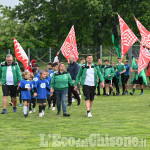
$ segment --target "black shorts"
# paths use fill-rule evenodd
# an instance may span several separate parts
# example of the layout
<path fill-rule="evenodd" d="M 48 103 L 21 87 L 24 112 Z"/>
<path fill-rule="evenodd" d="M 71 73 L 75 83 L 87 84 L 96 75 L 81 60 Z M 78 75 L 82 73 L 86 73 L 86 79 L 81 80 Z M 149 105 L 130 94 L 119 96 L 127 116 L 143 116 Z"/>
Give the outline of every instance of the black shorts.
<path fill-rule="evenodd" d="M 96 87 L 94 86 L 83 85 L 83 94 L 85 98 L 85 100 L 89 100 L 93 101 L 94 100 L 95 92 Z"/>
<path fill-rule="evenodd" d="M 17 86 L 11 85 L 2 85 L 3 96 L 9 96 L 10 95 L 12 97 L 16 97 L 17 95 Z"/>
<path fill-rule="evenodd" d="M 46 99 L 37 99 L 37 103 L 46 103 Z"/>
<path fill-rule="evenodd" d="M 23 99 L 22 101 L 25 102 L 26 100 L 28 104 L 29 103 L 32 101 L 28 99 L 29 100 L 25 99 L 27 100 Z"/>
<path fill-rule="evenodd" d="M 125 75 L 125 83 L 127 84 L 129 77 L 129 75 Z"/>
<path fill-rule="evenodd" d="M 141 77 L 139 77 L 138 80 L 134 80 L 133 82 L 134 84 L 138 84 L 142 85 L 143 83 L 143 78 Z"/>
<path fill-rule="evenodd" d="M 112 85 L 112 80 L 105 80 L 105 83 L 111 85 Z"/>

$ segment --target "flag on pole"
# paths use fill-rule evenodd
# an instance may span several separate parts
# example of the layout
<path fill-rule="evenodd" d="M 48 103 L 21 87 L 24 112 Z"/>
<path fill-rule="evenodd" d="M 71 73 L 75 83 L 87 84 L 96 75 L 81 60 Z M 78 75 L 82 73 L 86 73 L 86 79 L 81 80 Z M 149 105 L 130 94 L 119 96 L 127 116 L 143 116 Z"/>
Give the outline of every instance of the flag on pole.
<path fill-rule="evenodd" d="M 141 46 L 140 51 L 139 58 L 139 62 L 138 66 L 139 64 L 138 70 L 138 74 L 147 67 L 149 62 L 150 62 L 150 51 L 146 48 L 142 46 Z"/>
<path fill-rule="evenodd" d="M 116 21 L 114 17 L 114 23 L 112 31 L 112 43 L 113 43 L 117 53 L 118 57 L 121 57 L 121 48 L 119 42 L 118 34 L 117 30 Z"/>
<path fill-rule="evenodd" d="M 77 61 L 79 57 L 78 58 L 78 53 L 76 41 L 75 32 L 74 27 L 73 25 L 68 35 L 61 48 L 62 49 L 60 49 L 65 58 L 68 60 L 70 55 L 74 55 L 75 57 L 75 61 Z"/>
<path fill-rule="evenodd" d="M 21 61 L 25 68 L 25 69 L 30 71 L 31 73 L 32 71 L 29 65 L 28 64 L 28 57 L 20 44 L 15 38 L 13 38 L 14 42 L 15 58 L 16 56 L 17 60 Z"/>
<path fill-rule="evenodd" d="M 140 33 L 142 37 L 141 41 L 141 45 L 147 47 L 149 51 L 150 49 L 150 33 L 139 21 L 135 18 L 136 23 Z"/>
<path fill-rule="evenodd" d="M 138 39 L 128 26 L 124 21 L 119 15 L 118 13 L 119 22 L 120 24 L 121 38 L 121 59 L 123 59 L 123 57 L 126 53 L 126 51 L 127 53 L 129 49 L 137 40 L 138 42 Z"/>

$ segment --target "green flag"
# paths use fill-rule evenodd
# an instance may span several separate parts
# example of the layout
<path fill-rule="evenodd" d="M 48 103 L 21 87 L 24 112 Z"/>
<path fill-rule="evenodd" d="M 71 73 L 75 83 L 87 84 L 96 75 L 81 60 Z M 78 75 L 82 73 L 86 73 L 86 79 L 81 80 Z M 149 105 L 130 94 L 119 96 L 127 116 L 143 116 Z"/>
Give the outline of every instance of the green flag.
<path fill-rule="evenodd" d="M 117 53 L 118 57 L 121 57 L 121 48 L 119 42 L 118 34 L 117 29 L 116 22 L 114 19 L 114 24 L 112 32 L 112 43 L 113 43 Z"/>

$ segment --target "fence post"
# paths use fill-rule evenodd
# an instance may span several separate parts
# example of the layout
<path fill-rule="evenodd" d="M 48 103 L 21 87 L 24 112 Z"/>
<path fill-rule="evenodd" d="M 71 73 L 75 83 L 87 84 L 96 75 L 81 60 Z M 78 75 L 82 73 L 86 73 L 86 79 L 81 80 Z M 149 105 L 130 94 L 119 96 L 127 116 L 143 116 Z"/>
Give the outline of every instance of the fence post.
<path fill-rule="evenodd" d="M 28 61 L 29 59 L 28 63 L 30 63 L 30 48 L 28 48 Z"/>
<path fill-rule="evenodd" d="M 130 68 L 131 68 L 132 62 L 132 46 L 131 46 L 128 52 L 126 53 L 128 53 L 129 61 Z M 129 80 L 131 84 L 132 78 L 132 73 L 130 71 L 130 77 Z"/>
<path fill-rule="evenodd" d="M 102 59 L 102 45 L 100 45 L 100 59 Z"/>
<path fill-rule="evenodd" d="M 8 49 L 8 54 L 10 54 L 10 49 Z"/>
<path fill-rule="evenodd" d="M 51 62 L 51 46 L 49 49 L 49 62 Z"/>

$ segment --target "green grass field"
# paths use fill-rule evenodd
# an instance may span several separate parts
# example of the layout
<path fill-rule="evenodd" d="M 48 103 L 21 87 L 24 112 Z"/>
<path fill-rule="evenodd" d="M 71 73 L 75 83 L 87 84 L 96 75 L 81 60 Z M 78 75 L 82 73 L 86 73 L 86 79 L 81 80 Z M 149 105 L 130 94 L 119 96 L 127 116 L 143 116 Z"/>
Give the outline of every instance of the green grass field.
<path fill-rule="evenodd" d="M 28 118 L 24 118 L 23 114 L 22 107 L 18 107 L 18 113 L 13 113 L 12 107 L 8 105 L 6 115 L 0 115 L 0 150 L 42 150 L 57 149 L 62 150 L 69 149 L 90 149 L 97 150 L 95 149 L 116 150 L 129 149 L 142 150 L 150 150 L 150 106 L 149 108 L 150 100 L 150 93 L 148 89 L 144 91 L 145 95 L 139 96 L 140 92 L 141 91 L 137 90 L 134 96 L 126 95 L 128 96 L 112 96 L 108 97 L 102 96 L 97 97 L 94 101 L 92 112 L 93 118 L 87 118 L 86 113 L 83 96 L 81 106 L 76 106 L 76 101 L 73 106 L 68 108 L 68 113 L 70 113 L 72 117 L 66 118 L 62 116 L 56 116 L 56 111 L 49 110 L 46 106 L 46 112 L 44 117 L 40 118 L 38 116 L 38 107 L 36 107 L 37 112 L 30 114 Z M 84 145 L 84 140 L 90 136 L 91 134 L 95 134 L 106 137 L 122 137 L 120 138 L 129 137 L 135 137 L 141 140 L 142 138 L 145 139 L 146 147 L 134 147 L 132 146 L 126 147 L 122 145 L 121 147 L 115 146 L 107 146 L 99 147 L 95 145 Z M 67 137 L 69 140 L 71 136 L 75 140 L 79 139 L 83 141 L 81 143 L 77 142 L 81 145 L 72 145 L 65 147 L 67 145 L 62 145 L 62 147 L 51 147 L 55 144 L 51 135 L 54 136 L 56 134 L 61 134 L 62 137 Z M 0 95 L 1 98 L 0 105 L 2 111 L 2 91 Z M 45 137 L 43 142 L 42 139 L 43 134 Z M 42 145 L 44 141 L 45 143 L 46 144 Z M 83 146 L 89 146 L 87 147 L 81 147 Z"/>

